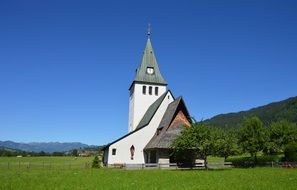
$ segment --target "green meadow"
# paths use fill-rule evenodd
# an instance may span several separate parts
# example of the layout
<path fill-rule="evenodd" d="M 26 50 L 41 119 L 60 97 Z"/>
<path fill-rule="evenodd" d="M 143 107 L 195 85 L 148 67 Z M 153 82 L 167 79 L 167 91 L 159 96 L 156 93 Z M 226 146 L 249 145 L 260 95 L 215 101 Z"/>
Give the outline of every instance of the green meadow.
<path fill-rule="evenodd" d="M 242 169 L 233 168 L 217 170 L 163 170 L 159 169 L 145 170 L 103 169 L 77 168 L 54 168 L 17 167 L 8 169 L 5 167 L 0 167 L 0 189 L 7 190 L 14 189 L 69 189 L 73 190 L 78 189 L 271 189 L 296 189 L 297 185 L 297 169 L 271 168 L 265 167 Z M 17 163 L 22 159 L 32 163 L 41 163 L 49 161 L 61 164 L 72 162 L 73 166 L 74 164 L 82 165 L 86 162 L 90 162 L 92 158 L 55 157 L 33 157 L 31 158 L 0 158 L 0 164 L 6 163 L 9 161 Z"/>
<path fill-rule="evenodd" d="M 90 167 L 92 163 L 93 157 L 40 157 L 19 157 L 21 158 L 15 157 L 0 157 L 0 170 L 7 169 L 75 169 L 90 168 Z"/>

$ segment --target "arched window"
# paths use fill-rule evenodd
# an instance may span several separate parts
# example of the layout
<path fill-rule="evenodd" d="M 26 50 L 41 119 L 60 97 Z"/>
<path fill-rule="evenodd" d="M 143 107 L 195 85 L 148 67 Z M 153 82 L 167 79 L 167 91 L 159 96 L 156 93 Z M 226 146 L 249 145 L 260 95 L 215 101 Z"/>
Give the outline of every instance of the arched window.
<path fill-rule="evenodd" d="M 146 86 L 143 86 L 142 91 L 143 94 L 146 94 Z"/>
<path fill-rule="evenodd" d="M 130 157 L 132 161 L 134 159 L 134 155 L 135 149 L 133 144 L 130 148 L 130 151 L 131 157 Z"/>
<path fill-rule="evenodd" d="M 149 86 L 149 95 L 152 95 L 152 86 Z"/>
<path fill-rule="evenodd" d="M 155 87 L 155 95 L 158 96 L 158 87 Z"/>

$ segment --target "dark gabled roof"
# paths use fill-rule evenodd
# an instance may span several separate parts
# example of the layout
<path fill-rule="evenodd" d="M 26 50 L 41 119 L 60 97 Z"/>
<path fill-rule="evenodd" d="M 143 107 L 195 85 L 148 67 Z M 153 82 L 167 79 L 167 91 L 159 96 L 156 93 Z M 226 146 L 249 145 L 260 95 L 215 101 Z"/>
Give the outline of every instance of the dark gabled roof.
<path fill-rule="evenodd" d="M 159 69 L 154 53 L 151 42 L 149 37 L 148 37 L 145 49 L 143 55 L 141 63 L 137 69 L 135 78 L 133 82 L 139 82 L 152 83 L 156 84 L 167 85 L 167 83 L 165 79 L 163 77 Z M 147 72 L 147 68 L 152 68 L 154 69 L 154 73 L 152 74 L 148 74 Z"/>
<path fill-rule="evenodd" d="M 164 127 L 169 126 L 169 125 L 171 122 L 176 111 L 178 105 L 181 99 L 181 97 L 178 97 L 176 100 L 169 104 L 169 105 L 159 125 L 158 129 L 162 129 Z"/>
<path fill-rule="evenodd" d="M 180 110 L 184 113 L 186 117 L 190 117 L 189 113 L 182 98 L 183 97 L 180 97 L 176 99 L 176 100 L 169 104 L 165 113 L 155 134 L 146 146 L 145 149 L 167 148 L 170 148 L 172 142 L 180 133 L 184 128 L 184 126 L 182 125 L 172 127 L 168 128 Z M 188 122 L 191 122 L 190 118 Z"/>
<path fill-rule="evenodd" d="M 144 126 L 148 125 L 155 113 L 161 104 L 167 93 L 170 92 L 169 90 L 167 91 L 158 98 L 148 109 L 139 123 L 136 128 L 136 129 L 141 128 Z"/>
<path fill-rule="evenodd" d="M 153 117 L 163 101 L 167 94 L 172 92 L 169 90 L 168 90 L 157 99 L 148 109 L 142 119 L 138 125 L 135 130 L 127 134 L 112 142 L 106 145 L 105 145 L 103 149 L 105 149 L 109 147 L 111 145 L 134 133 L 139 130 L 147 126 Z"/>

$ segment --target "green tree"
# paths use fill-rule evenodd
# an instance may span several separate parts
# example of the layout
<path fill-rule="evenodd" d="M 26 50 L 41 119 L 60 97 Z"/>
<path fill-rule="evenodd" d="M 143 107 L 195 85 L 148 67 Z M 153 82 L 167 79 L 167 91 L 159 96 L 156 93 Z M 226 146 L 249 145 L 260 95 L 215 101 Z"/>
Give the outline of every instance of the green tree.
<path fill-rule="evenodd" d="M 212 152 L 214 148 L 213 134 L 211 129 L 203 123 L 201 122 L 196 124 L 195 124 L 190 127 L 186 128 L 181 133 L 174 141 L 172 144 L 172 148 L 174 149 L 177 154 L 183 153 L 187 153 L 188 154 L 194 159 L 198 157 L 202 158 L 203 159 L 205 164 L 205 168 L 207 168 L 207 156 L 211 155 Z"/>
<path fill-rule="evenodd" d="M 48 156 L 48 153 L 47 153 L 43 151 L 42 151 L 38 153 L 38 156 Z"/>
<path fill-rule="evenodd" d="M 296 142 L 292 142 L 288 144 L 285 147 L 284 153 L 285 157 L 285 159 L 286 161 L 295 162 L 297 161 L 297 144 Z"/>
<path fill-rule="evenodd" d="M 282 120 L 282 121 L 275 122 L 271 124 L 271 126 L 269 130 L 269 142 L 266 143 L 265 153 L 273 153 L 284 152 L 285 148 L 286 145 L 292 142 L 296 142 L 297 140 L 297 127 L 295 123 L 291 123 L 286 120 Z"/>
<path fill-rule="evenodd" d="M 64 156 L 64 153 L 62 152 L 54 152 L 53 151 L 52 156 Z"/>
<path fill-rule="evenodd" d="M 73 157 L 74 156 L 77 157 L 78 155 L 78 150 L 77 149 L 73 149 L 71 153 Z"/>
<path fill-rule="evenodd" d="M 100 168 L 100 161 L 98 156 L 95 156 L 93 161 L 92 164 L 92 168 Z"/>
<path fill-rule="evenodd" d="M 238 141 L 235 131 L 230 129 L 228 130 L 218 129 L 217 131 L 218 135 L 214 140 L 216 141 L 215 146 L 216 146 L 214 155 L 224 157 L 225 161 L 229 156 L 237 154 L 239 152 Z"/>
<path fill-rule="evenodd" d="M 252 157 L 254 157 L 255 164 L 257 161 L 257 152 L 261 151 L 264 149 L 264 145 L 267 140 L 268 140 L 267 135 L 267 130 L 264 126 L 262 122 L 258 117 L 254 116 L 255 117 L 248 118 L 244 120 L 238 132 L 239 145 L 242 147 L 243 151 L 250 153 Z"/>

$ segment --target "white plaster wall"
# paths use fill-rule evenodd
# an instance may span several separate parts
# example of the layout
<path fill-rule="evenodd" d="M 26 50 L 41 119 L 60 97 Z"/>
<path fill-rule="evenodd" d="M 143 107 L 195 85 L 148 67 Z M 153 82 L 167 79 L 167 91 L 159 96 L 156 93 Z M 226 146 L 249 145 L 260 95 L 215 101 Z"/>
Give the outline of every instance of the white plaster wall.
<path fill-rule="evenodd" d="M 140 164 L 145 163 L 145 159 L 143 150 L 146 145 L 153 136 L 154 135 L 159 124 L 169 104 L 174 100 L 170 92 L 168 92 L 166 96 L 157 111 L 149 124 L 145 127 L 141 129 L 121 140 L 111 145 L 110 145 L 108 153 L 108 164 L 120 163 L 131 164 Z M 135 159 L 131 160 L 130 149 L 130 148 L 133 144 L 135 148 L 134 158 Z M 116 147 L 116 155 L 112 155 L 112 149 Z"/>
<path fill-rule="evenodd" d="M 140 121 L 151 104 L 155 102 L 162 94 L 166 92 L 166 86 L 157 85 L 139 84 L 134 84 L 134 87 L 131 89 L 135 91 L 134 92 L 132 96 L 130 96 L 129 107 L 129 117 L 128 132 L 135 130 Z M 142 94 L 142 87 L 146 85 L 146 94 Z M 153 95 L 149 95 L 149 88 L 151 85 L 153 89 L 152 94 Z M 155 95 L 155 87 L 158 87 L 158 95 Z"/>
<path fill-rule="evenodd" d="M 134 93 L 135 92 L 131 93 L 130 97 L 129 98 L 129 113 L 128 128 L 128 132 L 134 131 L 133 130 L 133 125 L 134 109 L 134 96 L 135 98 Z M 134 91 L 134 87 L 130 90 Z"/>

